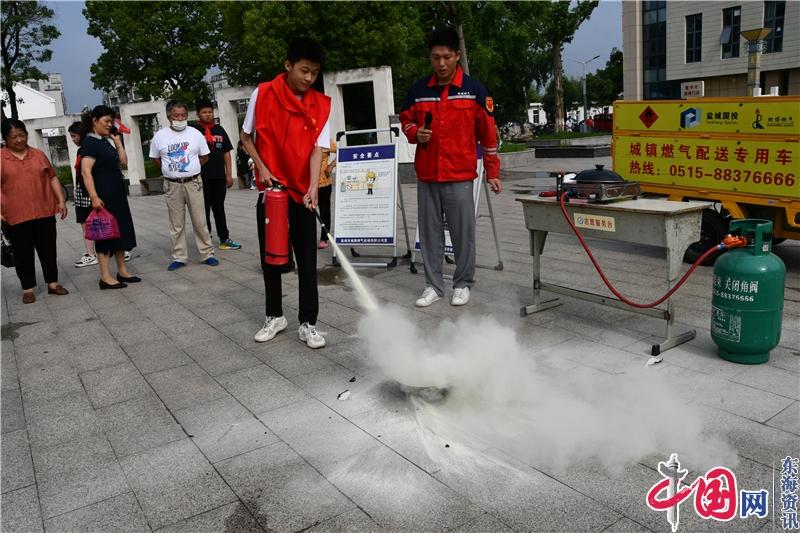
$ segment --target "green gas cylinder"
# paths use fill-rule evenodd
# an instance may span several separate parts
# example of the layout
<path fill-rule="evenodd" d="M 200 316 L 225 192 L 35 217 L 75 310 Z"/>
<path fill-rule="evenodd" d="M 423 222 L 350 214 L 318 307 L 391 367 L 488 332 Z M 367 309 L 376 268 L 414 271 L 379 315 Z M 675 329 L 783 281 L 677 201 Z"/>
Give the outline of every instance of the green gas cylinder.
<path fill-rule="evenodd" d="M 751 365 L 768 362 L 770 350 L 780 342 L 786 268 L 782 260 L 771 252 L 773 223 L 769 220 L 742 219 L 730 222 L 731 234 L 739 233 L 749 241 L 746 247 L 732 249 L 717 259 L 714 266 L 711 329 L 711 337 L 718 347 L 718 353 L 724 360 Z"/>

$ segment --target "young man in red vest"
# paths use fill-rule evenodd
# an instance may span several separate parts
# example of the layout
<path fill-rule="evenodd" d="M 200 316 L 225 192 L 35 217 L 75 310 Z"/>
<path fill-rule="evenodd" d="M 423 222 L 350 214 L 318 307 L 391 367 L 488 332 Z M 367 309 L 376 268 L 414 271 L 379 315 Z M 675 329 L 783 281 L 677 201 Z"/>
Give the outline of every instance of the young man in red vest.
<path fill-rule="evenodd" d="M 251 96 L 241 135 L 243 146 L 254 161 L 259 195 L 256 211 L 260 250 L 266 297 L 266 317 L 264 325 L 255 335 L 255 342 L 267 342 L 289 325 L 282 311 L 281 273 L 286 269 L 264 264 L 264 190 L 276 181 L 285 186 L 289 193 L 289 215 L 290 239 L 297 265 L 299 281 L 299 338 L 312 348 L 325 347 L 325 339 L 315 328 L 319 306 L 316 267 L 317 244 L 315 211 L 317 207 L 319 174 L 322 158 L 322 149 L 330 146 L 330 98 L 311 88 L 319 74 L 324 58 L 324 50 L 318 42 L 307 38 L 300 38 L 289 45 L 284 66 L 286 70 L 271 81 L 261 83 Z"/>

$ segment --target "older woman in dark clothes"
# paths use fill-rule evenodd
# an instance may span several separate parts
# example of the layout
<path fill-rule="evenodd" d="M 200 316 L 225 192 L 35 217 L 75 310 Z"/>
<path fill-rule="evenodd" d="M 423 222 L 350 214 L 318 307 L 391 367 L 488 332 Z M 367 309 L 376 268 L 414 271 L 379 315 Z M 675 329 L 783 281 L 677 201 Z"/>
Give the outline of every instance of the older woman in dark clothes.
<path fill-rule="evenodd" d="M 56 223 L 54 215 L 59 214 L 63 220 L 67 213 L 63 190 L 51 163 L 42 151 L 28 145 L 28 134 L 23 122 L 15 119 L 8 119 L 2 122 L 2 137 L 6 144 L 0 153 L 2 160 L 0 171 L 1 208 L 0 215 L 14 252 L 15 268 L 23 290 L 22 303 L 33 303 L 36 299 L 32 289 L 36 286 L 35 266 L 34 257 L 38 255 L 49 294 L 65 295 L 69 292 L 58 283 L 56 247 Z"/>
<path fill-rule="evenodd" d="M 81 159 L 81 173 L 86 191 L 91 201 L 91 207 L 98 210 L 104 207 L 116 218 L 120 231 L 120 238 L 95 242 L 100 272 L 100 290 L 125 288 L 128 283 L 136 283 L 142 280 L 128 271 L 123 252 L 132 250 L 136 245 L 136 238 L 120 165 L 127 165 L 127 156 L 119 135 L 113 128 L 115 113 L 113 109 L 102 105 L 94 108 L 90 114 L 83 118 L 81 130 L 83 138 L 79 152 Z M 116 279 L 112 276 L 109 267 L 109 259 L 112 254 L 116 258 L 117 268 Z M 113 147 L 109 140 L 113 141 Z"/>

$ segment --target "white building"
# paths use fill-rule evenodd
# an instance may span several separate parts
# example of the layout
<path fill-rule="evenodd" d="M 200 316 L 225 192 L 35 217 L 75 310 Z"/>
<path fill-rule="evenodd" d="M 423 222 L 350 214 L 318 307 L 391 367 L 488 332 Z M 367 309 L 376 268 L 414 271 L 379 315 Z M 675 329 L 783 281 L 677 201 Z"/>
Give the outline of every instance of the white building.
<path fill-rule="evenodd" d="M 32 79 L 25 80 L 21 82 L 29 87 L 53 98 L 56 104 L 56 115 L 62 115 L 66 113 L 67 107 L 61 75 L 58 73 L 51 73 L 45 78 L 40 80 Z"/>
<path fill-rule="evenodd" d="M 527 112 L 527 122 L 536 126 L 543 125 L 547 123 L 547 118 L 542 103 L 534 102 L 536 103 L 530 103 Z"/>
<path fill-rule="evenodd" d="M 51 117 L 63 115 L 63 104 L 60 98 L 58 100 L 52 95 L 43 93 L 22 83 L 14 82 L 14 90 L 16 94 L 18 115 L 19 119 L 23 121 L 30 119 Z M 2 90 L 3 110 L 6 116 L 11 116 L 11 108 L 8 102 L 8 96 L 6 92 Z"/>

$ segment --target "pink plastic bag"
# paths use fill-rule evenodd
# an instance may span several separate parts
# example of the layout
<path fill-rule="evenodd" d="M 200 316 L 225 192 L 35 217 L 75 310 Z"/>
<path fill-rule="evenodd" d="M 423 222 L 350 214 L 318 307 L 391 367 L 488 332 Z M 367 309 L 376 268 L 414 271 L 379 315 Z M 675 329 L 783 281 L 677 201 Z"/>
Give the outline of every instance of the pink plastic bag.
<path fill-rule="evenodd" d="M 89 240 L 98 241 L 111 240 L 120 238 L 120 232 L 117 220 L 108 210 L 102 208 L 99 210 L 92 210 L 86 219 L 85 238 Z"/>

